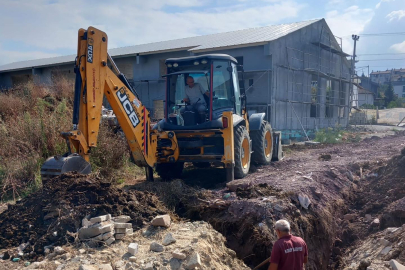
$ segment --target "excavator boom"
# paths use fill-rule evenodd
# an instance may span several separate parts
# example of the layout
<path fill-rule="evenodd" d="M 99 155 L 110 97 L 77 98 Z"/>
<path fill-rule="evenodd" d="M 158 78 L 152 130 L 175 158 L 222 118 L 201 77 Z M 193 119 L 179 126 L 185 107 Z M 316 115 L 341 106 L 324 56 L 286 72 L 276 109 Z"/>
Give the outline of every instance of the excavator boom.
<path fill-rule="evenodd" d="M 86 29 L 80 29 L 78 33 L 78 47 L 75 68 L 76 77 L 75 86 L 73 116 L 73 127 L 71 131 L 62 133 L 62 137 L 66 139 L 69 151 L 63 156 L 49 158 L 41 168 L 41 177 L 46 178 L 71 171 L 76 171 L 80 173 L 90 173 L 89 156 L 92 148 L 97 147 L 97 139 L 101 117 L 102 105 L 104 96 L 108 100 L 126 137 L 136 164 L 143 167 L 153 167 L 157 161 L 157 157 L 164 158 L 163 152 L 172 160 L 176 161 L 179 155 L 177 147 L 173 148 L 177 144 L 175 136 L 169 132 L 158 132 L 151 129 L 149 112 L 138 98 L 123 74 L 119 72 L 117 67 L 107 51 L 108 37 L 105 33 L 93 27 Z M 158 150 L 157 140 L 163 138 L 173 142 Z M 109 69 L 109 63 L 114 70 Z"/>

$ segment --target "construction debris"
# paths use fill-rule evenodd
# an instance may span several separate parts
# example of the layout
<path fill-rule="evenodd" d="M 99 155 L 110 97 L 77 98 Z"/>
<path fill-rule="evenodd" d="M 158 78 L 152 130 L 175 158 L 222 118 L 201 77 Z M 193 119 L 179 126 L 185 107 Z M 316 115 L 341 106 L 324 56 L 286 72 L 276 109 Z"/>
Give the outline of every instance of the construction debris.
<path fill-rule="evenodd" d="M 111 218 L 111 214 L 107 214 L 102 216 L 94 217 L 89 220 L 85 219 L 82 220 L 83 227 L 78 231 L 79 239 L 83 241 L 89 241 L 94 244 L 99 243 L 106 243 L 104 244 L 109 245 L 116 240 L 121 240 L 127 235 L 132 235 L 133 231 L 131 223 L 124 223 L 130 221 L 131 218 L 128 216 L 122 216 Z"/>

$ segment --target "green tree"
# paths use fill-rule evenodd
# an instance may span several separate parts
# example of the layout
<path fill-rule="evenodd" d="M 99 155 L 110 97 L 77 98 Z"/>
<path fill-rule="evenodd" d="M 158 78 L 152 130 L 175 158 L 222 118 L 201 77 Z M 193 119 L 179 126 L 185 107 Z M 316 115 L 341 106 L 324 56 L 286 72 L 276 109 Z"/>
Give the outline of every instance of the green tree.
<path fill-rule="evenodd" d="M 385 106 L 387 106 L 388 108 L 389 103 L 396 100 L 397 98 L 397 96 L 396 96 L 392 85 L 391 82 L 390 82 L 384 92 L 385 100 Z"/>

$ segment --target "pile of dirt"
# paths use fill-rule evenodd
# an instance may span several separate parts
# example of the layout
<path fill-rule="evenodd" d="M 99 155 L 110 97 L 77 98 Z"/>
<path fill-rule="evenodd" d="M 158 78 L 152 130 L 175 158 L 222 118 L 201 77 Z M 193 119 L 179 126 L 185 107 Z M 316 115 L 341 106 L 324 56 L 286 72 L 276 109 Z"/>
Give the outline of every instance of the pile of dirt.
<path fill-rule="evenodd" d="M 14 205 L 10 205 L 7 210 L 0 214 L 0 249 L 15 247 L 23 243 L 29 243 L 24 252 L 24 259 L 41 259 L 44 253 L 44 246 L 56 246 L 76 241 L 77 236 L 76 232 L 81 226 L 81 222 L 84 217 L 92 217 L 110 213 L 112 216 L 127 215 L 131 217 L 131 222 L 135 230 L 140 228 L 155 216 L 169 212 L 156 196 L 148 192 L 134 191 L 124 191 L 102 181 L 96 177 L 70 174 L 44 181 L 42 189 L 19 201 Z"/>
<path fill-rule="evenodd" d="M 342 234 L 334 249 L 340 253 L 340 249 L 345 250 L 340 259 L 337 265 L 348 267 L 353 264 L 359 263 L 360 261 L 353 262 L 354 255 L 361 247 L 367 245 L 373 246 L 373 240 L 378 238 L 381 231 L 390 227 L 394 228 L 399 227 L 405 224 L 405 147 L 399 155 L 393 157 L 387 161 L 360 164 L 355 168 L 354 172 L 358 179 L 357 183 L 358 187 L 355 191 L 355 195 L 348 212 L 340 223 Z M 371 261 L 381 259 L 380 252 L 375 253 L 370 251 L 368 260 Z M 391 259 L 398 259 L 398 253 L 384 254 Z"/>

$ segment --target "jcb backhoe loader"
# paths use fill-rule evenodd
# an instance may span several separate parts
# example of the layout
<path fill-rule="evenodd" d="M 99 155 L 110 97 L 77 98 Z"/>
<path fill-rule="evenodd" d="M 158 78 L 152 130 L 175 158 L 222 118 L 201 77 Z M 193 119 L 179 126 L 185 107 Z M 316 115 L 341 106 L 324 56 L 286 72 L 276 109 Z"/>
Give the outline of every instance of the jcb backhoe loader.
<path fill-rule="evenodd" d="M 168 179 L 180 176 L 185 162 L 191 162 L 197 167 L 221 164 L 225 168 L 227 181 L 237 178 L 243 178 L 248 174 L 251 161 L 260 164 L 267 164 L 282 157 L 280 133 L 273 133 L 270 124 L 264 120 L 265 113 L 258 113 L 248 116 L 244 90 L 239 87 L 237 61 L 229 55 L 217 54 L 201 55 L 167 60 L 165 115 L 164 119 L 152 127 L 149 112 L 140 100 L 137 94 L 117 67 L 107 52 L 108 37 L 105 33 L 93 27 L 78 31 L 78 49 L 75 64 L 76 79 L 75 84 L 73 116 L 73 131 L 61 133 L 67 142 L 69 152 L 62 156 L 56 156 L 48 159 L 41 168 L 42 177 L 47 178 L 71 171 L 87 174 L 91 172 L 89 157 L 92 148 L 96 147 L 101 115 L 103 96 L 107 98 L 127 139 L 134 160 L 137 166 L 145 167 L 147 181 L 153 181 L 153 167 L 162 179 Z M 188 80 L 200 86 L 203 96 L 193 103 L 187 97 Z"/>

